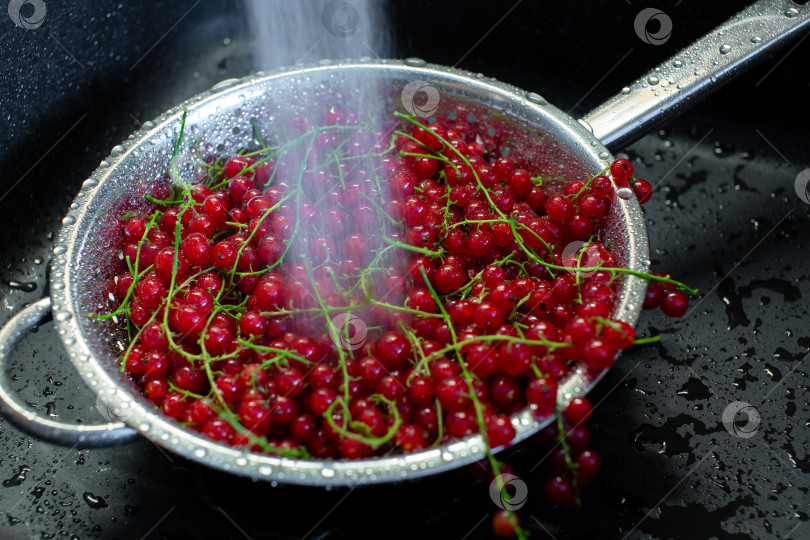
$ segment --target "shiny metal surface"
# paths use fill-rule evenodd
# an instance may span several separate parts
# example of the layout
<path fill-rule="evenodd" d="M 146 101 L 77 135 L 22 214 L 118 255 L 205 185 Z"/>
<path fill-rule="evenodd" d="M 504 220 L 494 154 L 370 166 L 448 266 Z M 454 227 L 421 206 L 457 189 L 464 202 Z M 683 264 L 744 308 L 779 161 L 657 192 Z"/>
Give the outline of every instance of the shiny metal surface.
<path fill-rule="evenodd" d="M 715 91 L 735 76 L 767 58 L 772 52 L 810 29 L 810 5 L 799 5 L 789 0 L 760 0 L 742 11 L 710 33 L 643 75 L 615 96 L 585 115 L 583 119 L 602 143 L 614 151 L 630 143 L 649 130 Z"/>
<path fill-rule="evenodd" d="M 9 386 L 7 374 L 8 368 L 4 363 L 18 343 L 40 323 L 51 311 L 51 298 L 45 298 L 19 311 L 0 331 L 0 413 L 15 426 L 32 435 L 57 444 L 81 448 L 104 447 L 128 443 L 138 436 L 137 432 L 120 421 L 99 425 L 74 425 L 58 422 L 42 417 L 18 404 L 7 390 Z"/>
<path fill-rule="evenodd" d="M 481 459 L 484 455 L 483 440 L 478 435 L 418 453 L 354 461 L 297 460 L 252 453 L 220 445 L 162 415 L 118 369 L 120 328 L 113 323 L 90 320 L 88 313 L 104 302 L 102 282 L 111 276 L 117 264 L 109 255 L 117 244 L 118 229 L 115 219 L 123 202 L 141 200 L 145 186 L 164 178 L 184 107 L 189 111 L 185 129 L 194 138 L 230 145 L 245 143 L 250 133 L 250 119 L 256 117 L 260 123 L 281 108 L 301 106 L 325 93 L 341 78 L 350 77 L 400 91 L 409 81 L 426 80 L 441 93 L 442 108 L 462 104 L 490 112 L 502 122 L 514 145 L 527 148 L 542 171 L 565 175 L 568 180 L 594 175 L 608 165 L 613 157 L 584 127 L 538 96 L 493 80 L 454 69 L 428 65 L 419 60 L 344 63 L 289 70 L 271 75 L 258 74 L 238 81 L 227 81 L 163 114 L 113 150 L 83 186 L 64 221 L 52 259 L 52 296 L 54 319 L 73 364 L 92 390 L 128 424 L 153 442 L 194 461 L 248 477 L 312 485 L 345 485 L 394 481 L 437 473 Z M 628 201 L 617 200 L 607 222 L 606 240 L 618 261 L 631 269 L 645 271 L 650 263 L 644 219 L 636 199 Z M 636 325 L 647 283 L 627 275 L 621 279 L 615 317 Z M 579 365 L 560 386 L 559 400 L 563 405 L 574 396 L 585 394 L 603 374 L 591 373 Z M 535 432 L 550 419 L 537 419 L 527 410 L 512 416 L 518 442 Z M 195 175 L 192 162 L 180 164 L 181 175 Z M 38 429 L 38 434 L 49 440 L 48 432 Z"/>

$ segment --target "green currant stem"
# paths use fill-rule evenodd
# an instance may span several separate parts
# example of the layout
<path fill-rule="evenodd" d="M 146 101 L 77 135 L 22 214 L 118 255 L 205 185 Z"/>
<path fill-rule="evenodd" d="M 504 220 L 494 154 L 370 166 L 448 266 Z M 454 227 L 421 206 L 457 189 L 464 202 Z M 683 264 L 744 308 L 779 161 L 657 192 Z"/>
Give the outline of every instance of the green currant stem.
<path fill-rule="evenodd" d="M 309 279 L 312 285 L 317 300 L 320 306 L 326 323 L 327 332 L 331 323 L 329 315 L 330 311 L 320 294 L 310 267 L 305 256 L 301 255 L 304 260 L 304 265 Z M 344 399 L 348 405 L 350 399 L 349 386 L 349 376 L 346 355 L 343 347 L 339 345 L 336 347 L 339 358 L 339 363 L 343 377 L 344 383 Z M 327 420 L 331 415 L 327 411 Z M 350 314 L 351 311 L 346 312 Z"/>
<path fill-rule="evenodd" d="M 177 159 L 184 132 L 186 120 L 188 113 L 188 109 L 184 108 L 184 109 L 181 121 L 180 132 L 174 148 L 171 160 L 171 176 L 176 182 L 178 184 L 186 186 L 188 184 L 180 178 L 177 169 Z"/>
<path fill-rule="evenodd" d="M 652 336 L 650 337 L 637 339 L 632 342 L 632 345 L 644 345 L 652 343 L 660 342 L 662 337 L 660 334 L 656 336 Z"/>
<path fill-rule="evenodd" d="M 422 248 L 391 239 L 391 238 L 384 236 L 383 240 L 390 245 L 432 257 L 441 258 L 443 254 L 443 251 L 434 251 L 424 248 Z"/>
<path fill-rule="evenodd" d="M 488 437 L 483 414 L 483 407 L 476 393 L 472 375 L 462 358 L 459 345 L 453 324 L 437 293 L 427 278 L 424 267 L 420 271 L 432 296 L 436 302 L 449 328 L 452 341 L 456 349 L 456 356 L 469 390 L 469 396 L 473 404 L 479 429 L 480 435 L 485 445 L 485 453 L 498 483 L 499 491 L 504 494 L 504 486 L 500 471 L 499 463 L 492 453 Z M 516 534 L 520 538 L 526 537 L 511 509 L 508 514 Z"/>
<path fill-rule="evenodd" d="M 364 193 L 360 194 L 369 201 L 378 211 L 395 225 L 400 224 L 396 220 L 387 213 L 379 204 Z"/>
<path fill-rule="evenodd" d="M 396 403 L 378 394 L 373 394 L 370 399 L 375 402 L 380 401 L 386 404 L 394 419 L 393 422 L 385 434 L 380 437 L 375 437 L 365 436 L 350 430 L 346 429 L 346 427 L 337 425 L 333 418 L 334 410 L 339 404 L 343 409 L 344 422 L 349 414 L 347 402 L 344 402 L 344 397 L 339 397 L 329 405 L 324 415 L 326 421 L 334 431 L 344 437 L 355 440 L 376 449 L 390 441 L 396 434 L 402 424 L 402 419 L 396 406 Z M 359 422 L 350 422 L 349 425 L 356 429 L 368 428 L 366 425 Z"/>
<path fill-rule="evenodd" d="M 572 480 L 576 503 L 578 506 L 581 502 L 579 496 L 578 481 L 578 465 L 573 462 L 571 449 L 567 443 L 565 438 L 567 434 L 565 430 L 562 414 L 559 408 L 555 409 L 558 436 L 558 443 L 563 450 L 567 468 L 572 472 Z"/>

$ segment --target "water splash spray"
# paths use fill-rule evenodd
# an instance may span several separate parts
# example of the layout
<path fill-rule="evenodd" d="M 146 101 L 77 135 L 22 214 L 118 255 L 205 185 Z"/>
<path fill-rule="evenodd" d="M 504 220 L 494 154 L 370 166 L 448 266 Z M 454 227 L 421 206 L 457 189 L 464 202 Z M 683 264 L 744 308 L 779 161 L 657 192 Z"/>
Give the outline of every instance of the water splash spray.
<path fill-rule="evenodd" d="M 391 123 L 391 111 L 381 88 L 367 80 L 355 80 L 345 72 L 329 81 L 328 102 L 320 102 L 304 95 L 297 104 L 306 110 L 289 118 L 282 125 L 274 124 L 272 136 L 277 142 L 289 141 L 325 126 L 332 126 L 336 129 L 319 131 L 280 156 L 273 184 L 300 186 L 298 194 L 287 209 L 296 213 L 290 217 L 297 223 L 304 221 L 307 226 L 296 228 L 285 260 L 292 261 L 285 273 L 293 305 L 313 307 L 322 301 L 331 307 L 362 304 L 364 294 L 383 295 L 385 276 L 377 273 L 364 284 L 366 291 L 355 289 L 349 295 L 340 285 L 352 288 L 345 277 L 367 267 L 371 261 L 362 256 L 363 243 L 380 246 L 386 219 L 380 209 L 390 198 L 384 173 L 369 153 L 385 151 L 389 139 L 384 128 Z M 314 64 L 321 60 L 356 60 L 363 57 L 388 57 L 390 52 L 390 28 L 384 21 L 383 2 L 368 0 L 249 0 L 250 23 L 255 44 L 254 67 L 266 71 Z M 352 320 L 353 335 L 345 337 L 353 344 L 358 343 L 357 331 L 385 325 L 385 314 L 362 308 L 351 313 L 337 313 L 332 322 L 298 316 L 295 322 L 296 331 L 335 333 L 335 320 Z M 368 204 L 346 204 L 351 197 L 369 200 Z M 339 348 L 346 339 L 338 339 L 334 342 Z"/>
<path fill-rule="evenodd" d="M 255 48 L 255 68 L 263 70 L 270 70 L 285 66 L 314 63 L 323 59 L 337 60 L 364 57 L 386 57 L 390 52 L 390 27 L 384 23 L 383 2 L 376 0 L 353 0 L 349 2 L 342 0 L 248 0 L 248 6 Z"/>

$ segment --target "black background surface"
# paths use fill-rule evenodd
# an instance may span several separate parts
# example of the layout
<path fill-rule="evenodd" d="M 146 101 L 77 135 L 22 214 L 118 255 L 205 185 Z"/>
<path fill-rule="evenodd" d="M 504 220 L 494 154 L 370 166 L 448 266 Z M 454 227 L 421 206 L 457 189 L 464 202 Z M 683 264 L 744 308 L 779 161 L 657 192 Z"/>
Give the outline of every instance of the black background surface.
<path fill-rule="evenodd" d="M 520 517 L 536 538 L 810 538 L 807 381 L 809 208 L 794 193 L 795 176 L 808 166 L 807 112 L 809 40 L 782 52 L 704 103 L 627 149 L 639 176 L 660 184 L 646 210 L 654 268 L 668 271 L 701 290 L 686 318 L 671 321 L 659 313 L 644 313 L 637 334 L 664 334 L 661 344 L 629 350 L 594 393 L 593 444 L 604 456 L 605 470 L 585 494 L 582 508 L 562 509 L 545 504 L 541 492 L 543 467 L 530 471 L 544 454 L 532 441 L 516 447 L 511 460 L 530 492 Z M 251 44 L 242 4 L 234 1 L 50 2 L 44 25 L 25 32 L 0 15 L 0 324 L 25 305 L 47 294 L 47 264 L 60 221 L 80 185 L 112 148 L 143 122 L 222 79 L 251 72 Z M 252 484 L 167 455 L 146 440 L 108 450 L 67 450 L 27 437 L 0 420 L 0 538 L 295 538 L 487 538 L 494 506 L 487 494 L 488 483 L 461 471 L 418 482 L 335 491 Z M 580 115 L 744 6 L 746 2 L 535 2 L 524 0 L 481 42 L 473 47 L 514 4 L 510 2 L 418 2 L 398 0 L 391 3 L 391 29 L 399 57 L 415 56 L 484 73 L 539 93 L 565 111 Z M 45 324 L 7 362 L 20 398 L 33 409 L 65 421 L 101 422 L 91 393 L 74 373 L 51 324 Z M 645 45 L 633 32 L 633 17 L 646 5 L 657 5 L 673 18 L 672 39 L 660 46 Z M 758 432 L 748 440 L 731 435 L 720 423 L 724 408 L 734 401 L 747 401 L 762 414 Z M 165 35 L 134 69 L 129 68 Z"/>

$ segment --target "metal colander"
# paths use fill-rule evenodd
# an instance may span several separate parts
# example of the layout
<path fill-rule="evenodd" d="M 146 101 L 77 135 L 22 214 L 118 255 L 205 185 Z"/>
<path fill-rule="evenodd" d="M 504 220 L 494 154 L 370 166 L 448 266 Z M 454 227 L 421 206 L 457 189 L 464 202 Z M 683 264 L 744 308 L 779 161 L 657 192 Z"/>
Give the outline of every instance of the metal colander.
<path fill-rule="evenodd" d="M 438 473 L 482 459 L 485 449 L 481 436 L 473 436 L 421 452 L 359 460 L 301 460 L 254 453 L 218 444 L 162 415 L 119 369 L 120 328 L 110 321 L 93 320 L 87 316 L 104 300 L 104 284 L 119 267 L 111 257 L 119 243 L 117 221 L 125 205 L 141 200 L 152 183 L 163 181 L 179 132 L 184 108 L 188 110 L 183 155 L 189 141 L 199 140 L 232 149 L 246 144 L 252 136 L 252 121 L 268 127 L 279 110 L 313 104 L 346 79 L 386 89 L 393 109 L 407 84 L 422 80 L 440 95 L 439 113 L 463 106 L 479 112 L 484 118 L 497 118 L 504 129 L 506 145 L 531 161 L 538 173 L 578 180 L 598 173 L 614 159 L 604 144 L 622 144 L 674 111 L 706 94 L 709 83 L 726 79 L 807 25 L 810 12 L 787 1 L 765 0 L 751 6 L 712 33 L 646 75 L 583 120 L 575 120 L 537 95 L 476 74 L 414 60 L 396 61 L 365 60 L 330 63 L 225 81 L 156 118 L 115 148 L 82 187 L 63 222 L 52 261 L 51 295 L 19 312 L 0 332 L 0 364 L 24 335 L 51 311 L 72 364 L 99 399 L 109 416 L 122 421 L 96 426 L 72 426 L 41 418 L 18 405 L 0 383 L 0 411 L 18 427 L 51 442 L 88 447 L 121 444 L 140 436 L 193 461 L 248 477 L 308 485 L 343 485 L 386 482 Z M 644 218 L 636 200 L 616 200 L 605 223 L 605 241 L 618 263 L 632 270 L 647 271 L 650 262 Z M 644 280 L 623 274 L 618 283 L 618 295 L 613 318 L 636 325 L 647 284 Z M 579 364 L 560 384 L 558 398 L 560 405 L 588 392 L 604 373 L 592 373 Z M 515 443 L 538 431 L 550 418 L 538 419 L 527 409 L 510 417 L 516 431 Z M 646 79 L 652 74 L 669 83 L 658 92 L 648 92 Z M 677 70 L 672 66 L 680 58 L 699 64 L 702 69 Z M 180 161 L 183 174 L 194 175 L 193 163 Z M 716 46 L 721 41 L 736 45 L 721 55 Z M 788 5 L 798 14 L 784 16 Z M 752 31 L 761 39 L 757 43 L 750 41 Z M 772 16 L 764 25 L 763 15 Z"/>

